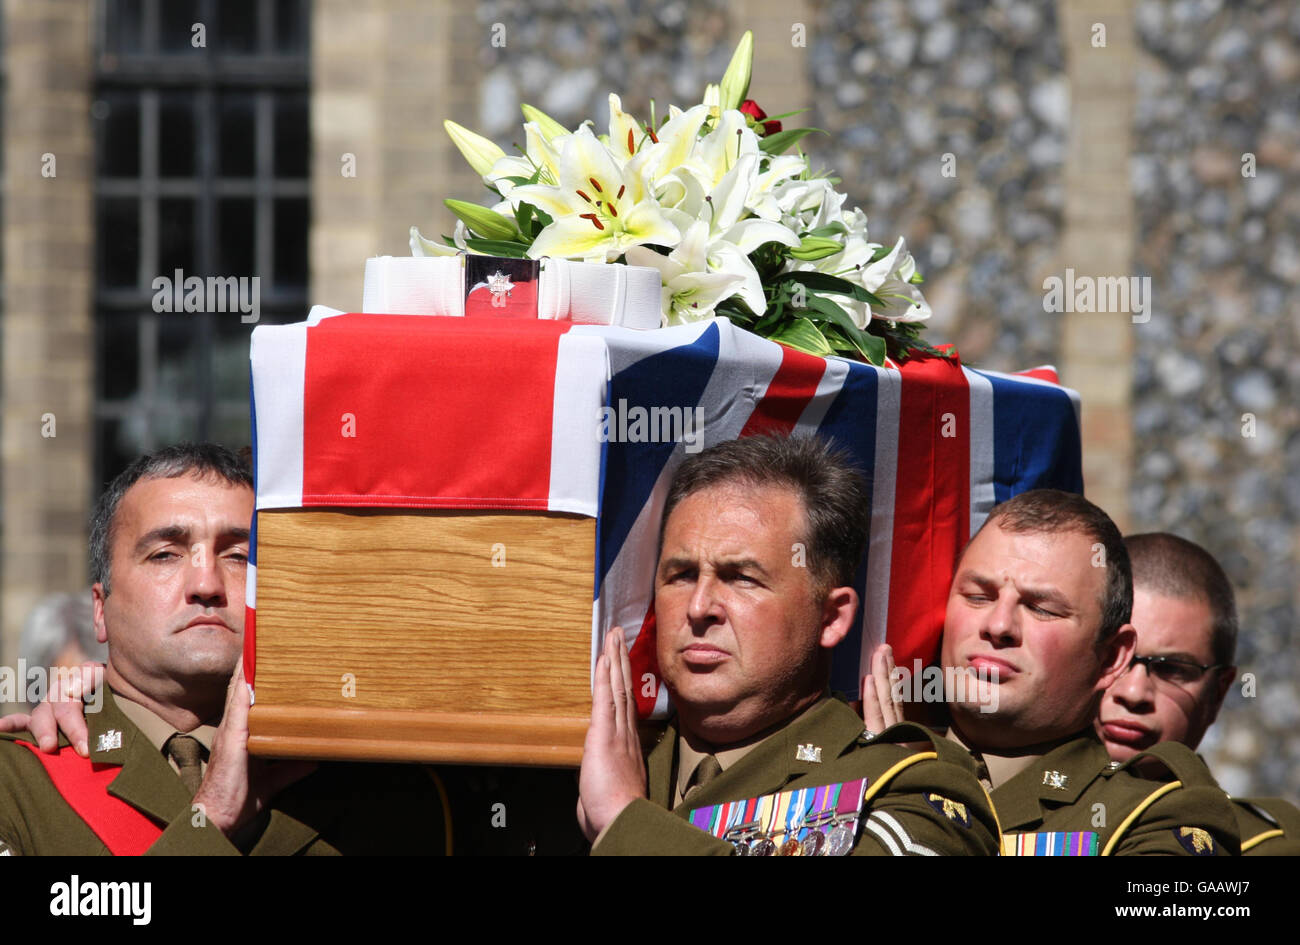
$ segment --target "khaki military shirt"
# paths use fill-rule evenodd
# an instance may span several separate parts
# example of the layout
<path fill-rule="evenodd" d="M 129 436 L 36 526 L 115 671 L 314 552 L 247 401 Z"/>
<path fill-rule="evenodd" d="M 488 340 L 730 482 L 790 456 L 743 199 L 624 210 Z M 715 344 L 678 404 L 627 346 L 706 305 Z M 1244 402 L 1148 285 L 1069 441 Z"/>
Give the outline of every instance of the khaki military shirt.
<path fill-rule="evenodd" d="M 674 721 L 647 759 L 649 797 L 631 802 L 605 830 L 591 852 L 596 855 L 732 855 L 736 848 L 688 822 L 691 810 L 731 801 L 745 800 L 789 790 L 835 784 L 866 777 L 868 799 L 862 812 L 852 852 L 856 855 L 996 854 L 999 834 L 986 793 L 976 779 L 970 755 L 920 726 L 904 723 L 872 738 L 865 737 L 861 717 L 841 701 L 827 698 L 760 743 L 684 802 L 674 806 L 679 732 Z M 919 751 L 904 743 L 925 742 Z"/>
<path fill-rule="evenodd" d="M 270 809 L 240 833 L 245 845 L 239 847 L 194 808 L 189 794 L 160 751 L 124 713 L 112 692 L 106 693 L 100 712 L 87 714 L 91 757 L 86 762 L 121 768 L 106 791 L 152 820 L 161 831 L 147 855 L 335 855 L 339 853 L 442 852 L 446 846 L 442 809 L 427 771 L 417 766 L 377 765 L 327 765 L 275 796 Z M 28 733 L 0 734 L 0 855 L 109 855 L 109 848 L 61 796 L 38 758 L 18 741 L 33 741 Z"/>
<path fill-rule="evenodd" d="M 997 785 L 991 794 L 1003 834 L 1004 855 L 1130 855 L 1153 854 L 1184 855 L 1237 855 L 1240 845 L 1237 823 L 1226 796 L 1194 752 L 1179 743 L 1164 742 L 1122 764 L 1111 761 L 1103 745 L 1090 730 L 1031 760 L 1006 781 Z"/>

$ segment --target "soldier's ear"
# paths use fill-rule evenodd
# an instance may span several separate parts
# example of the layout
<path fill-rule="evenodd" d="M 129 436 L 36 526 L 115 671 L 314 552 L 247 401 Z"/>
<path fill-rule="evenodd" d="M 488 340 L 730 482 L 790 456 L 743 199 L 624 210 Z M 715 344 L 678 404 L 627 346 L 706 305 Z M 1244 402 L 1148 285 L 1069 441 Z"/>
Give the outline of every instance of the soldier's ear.
<path fill-rule="evenodd" d="M 819 643 L 823 648 L 830 649 L 836 646 L 848 633 L 852 626 L 858 605 L 858 594 L 854 588 L 846 586 L 834 588 L 828 591 L 823 604 L 822 628 Z"/>
<path fill-rule="evenodd" d="M 106 597 L 102 583 L 92 584 L 93 622 L 97 641 L 102 644 L 107 642 L 106 626 L 104 616 L 104 605 Z"/>
<path fill-rule="evenodd" d="M 1104 692 L 1126 671 L 1130 664 L 1136 648 L 1136 631 L 1132 624 L 1124 624 L 1103 646 L 1100 656 L 1100 676 L 1095 691 Z"/>

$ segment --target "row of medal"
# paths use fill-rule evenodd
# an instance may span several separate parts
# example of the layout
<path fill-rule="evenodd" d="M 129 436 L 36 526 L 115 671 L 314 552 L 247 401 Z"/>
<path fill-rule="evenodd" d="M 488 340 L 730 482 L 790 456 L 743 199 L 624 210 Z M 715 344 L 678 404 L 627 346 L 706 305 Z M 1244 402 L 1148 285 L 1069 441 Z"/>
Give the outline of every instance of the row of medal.
<path fill-rule="evenodd" d="M 843 856 L 851 852 L 856 838 L 866 780 L 858 779 L 850 782 L 792 790 L 742 801 L 729 802 L 693 810 L 689 818 L 694 825 L 732 844 L 737 856 Z"/>

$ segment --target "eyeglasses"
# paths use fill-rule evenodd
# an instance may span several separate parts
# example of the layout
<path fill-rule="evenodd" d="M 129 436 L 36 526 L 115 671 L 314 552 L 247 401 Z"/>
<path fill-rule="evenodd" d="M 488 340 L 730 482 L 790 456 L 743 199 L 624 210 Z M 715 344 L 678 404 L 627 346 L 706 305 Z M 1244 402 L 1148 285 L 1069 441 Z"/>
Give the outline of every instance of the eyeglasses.
<path fill-rule="evenodd" d="M 1194 683 L 1201 679 L 1206 672 L 1226 666 L 1228 664 L 1217 664 L 1205 665 L 1164 656 L 1142 656 L 1134 655 L 1129 665 L 1130 671 L 1134 665 L 1141 664 L 1145 667 L 1149 675 L 1159 681 L 1182 686 Z"/>

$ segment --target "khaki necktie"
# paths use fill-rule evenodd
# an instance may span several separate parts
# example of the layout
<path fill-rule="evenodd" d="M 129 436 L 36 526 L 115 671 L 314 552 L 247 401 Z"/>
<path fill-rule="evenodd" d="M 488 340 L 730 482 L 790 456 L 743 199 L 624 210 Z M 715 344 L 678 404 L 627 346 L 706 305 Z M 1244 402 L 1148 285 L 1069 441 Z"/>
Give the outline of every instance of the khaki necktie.
<path fill-rule="evenodd" d="M 169 756 L 178 765 L 180 778 L 191 797 L 195 795 L 202 781 L 202 761 L 203 747 L 196 738 L 178 733 L 172 736 L 164 747 Z"/>
<path fill-rule="evenodd" d="M 686 788 L 683 794 L 683 800 L 687 799 L 700 789 L 704 787 L 723 772 L 720 764 L 714 755 L 710 754 L 705 756 L 698 764 L 688 780 Z"/>

